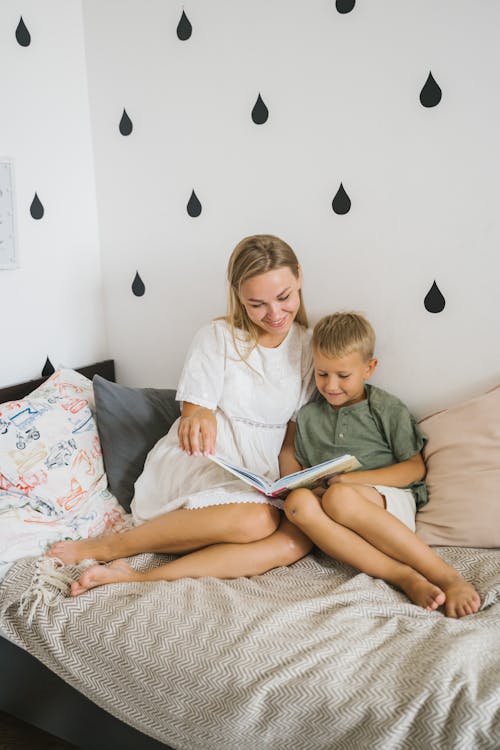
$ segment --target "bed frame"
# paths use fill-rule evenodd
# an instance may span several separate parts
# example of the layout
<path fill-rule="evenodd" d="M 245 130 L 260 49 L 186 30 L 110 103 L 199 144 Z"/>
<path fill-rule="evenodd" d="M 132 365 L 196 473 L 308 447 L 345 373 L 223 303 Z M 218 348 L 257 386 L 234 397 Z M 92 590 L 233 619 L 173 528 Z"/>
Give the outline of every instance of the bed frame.
<path fill-rule="evenodd" d="M 147 736 L 109 714 L 66 683 L 35 658 L 0 635 L 0 663 L 2 667 L 2 678 L 0 682 L 0 710 L 16 717 L 80 748 L 91 750 L 106 750 L 110 747 L 118 747 L 122 750 L 171 750 L 173 749 Z M 44 382 L 47 377 L 0 388 L 0 403 L 23 398 Z M 85 376 L 92 379 L 93 375 L 98 374 L 110 381 L 115 381 L 114 360 L 107 360 L 77 369 Z"/>

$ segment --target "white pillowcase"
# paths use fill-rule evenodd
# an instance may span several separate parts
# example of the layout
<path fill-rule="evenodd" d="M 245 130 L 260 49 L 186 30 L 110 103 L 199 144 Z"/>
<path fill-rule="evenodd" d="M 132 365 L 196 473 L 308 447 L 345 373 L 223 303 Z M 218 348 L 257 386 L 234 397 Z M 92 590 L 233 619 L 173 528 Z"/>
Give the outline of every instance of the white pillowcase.
<path fill-rule="evenodd" d="M 0 404 L 0 578 L 17 558 L 43 553 L 49 544 L 57 540 L 83 538 L 125 528 L 130 522 L 124 511 L 108 490 L 97 429 L 94 417 L 94 400 L 92 382 L 74 370 L 59 370 L 24 400 Z"/>

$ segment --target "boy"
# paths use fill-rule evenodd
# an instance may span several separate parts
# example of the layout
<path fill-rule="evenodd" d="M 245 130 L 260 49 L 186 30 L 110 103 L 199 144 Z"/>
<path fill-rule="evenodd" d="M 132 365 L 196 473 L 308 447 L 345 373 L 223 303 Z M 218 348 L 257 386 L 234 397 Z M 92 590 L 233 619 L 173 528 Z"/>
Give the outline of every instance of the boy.
<path fill-rule="evenodd" d="M 361 314 L 346 312 L 324 317 L 314 328 L 312 341 L 316 384 L 322 399 L 302 407 L 298 414 L 295 437 L 296 471 L 349 452 L 363 464 L 360 470 L 333 477 L 317 490 L 300 489 L 290 492 L 285 503 L 285 515 L 327 554 L 372 576 L 383 579 L 403 590 L 413 602 L 429 611 L 443 605 L 447 616 L 458 618 L 479 611 L 480 599 L 475 589 L 414 534 L 416 510 L 426 504 L 425 466 L 421 453 L 425 438 L 405 405 L 397 398 L 367 382 L 378 364 L 374 356 L 375 333 L 369 322 Z"/>

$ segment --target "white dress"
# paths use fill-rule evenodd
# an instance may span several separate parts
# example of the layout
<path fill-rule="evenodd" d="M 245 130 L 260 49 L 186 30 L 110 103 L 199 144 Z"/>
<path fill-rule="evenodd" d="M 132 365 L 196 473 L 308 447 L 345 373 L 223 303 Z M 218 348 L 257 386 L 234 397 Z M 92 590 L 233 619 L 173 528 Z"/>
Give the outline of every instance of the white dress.
<path fill-rule="evenodd" d="M 312 355 L 310 344 L 311 332 L 294 322 L 284 341 L 277 348 L 255 347 L 246 361 L 242 360 L 235 348 L 229 325 L 223 320 L 215 320 L 198 331 L 188 352 L 176 395 L 177 400 L 195 403 L 215 411 L 217 423 L 216 452 L 234 463 L 242 465 L 273 480 L 279 477 L 278 457 L 289 420 L 294 418 L 299 408 L 310 399 L 314 388 Z M 167 512 L 182 508 L 193 509 L 214 505 L 250 502 L 267 503 L 272 501 L 203 456 L 189 456 L 178 447 L 178 419 L 165 437 L 160 439 L 147 456 L 143 472 L 137 481 L 131 508 L 135 522 L 139 523 Z M 247 344 L 238 339 L 238 347 L 243 353 Z"/>

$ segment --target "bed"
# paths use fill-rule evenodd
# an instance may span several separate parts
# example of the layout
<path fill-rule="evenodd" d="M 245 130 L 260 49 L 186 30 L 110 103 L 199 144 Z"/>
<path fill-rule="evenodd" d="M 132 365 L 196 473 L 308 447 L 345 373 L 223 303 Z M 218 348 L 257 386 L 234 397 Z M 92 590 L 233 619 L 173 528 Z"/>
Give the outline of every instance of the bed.
<path fill-rule="evenodd" d="M 114 740 L 127 748 L 173 748 L 177 750 L 285 750 L 361 750 L 365 748 L 497 750 L 500 745 L 500 571 L 498 508 L 500 425 L 500 388 L 422 422 L 430 437 L 427 461 L 431 503 L 419 521 L 419 532 L 479 590 L 482 602 L 479 614 L 454 621 L 440 611 L 428 613 L 410 603 L 400 591 L 315 552 L 288 568 L 278 568 L 258 577 L 223 580 L 208 578 L 146 584 L 113 584 L 70 599 L 63 585 L 51 585 L 51 563 L 40 555 L 26 555 L 11 563 L 0 586 L 0 652 L 4 676 L 0 689 L 0 708 L 84 748 L 108 747 Z M 87 384 L 81 382 L 96 420 L 108 487 L 127 510 L 133 482 L 151 442 L 168 429 L 178 410 L 171 389 L 128 389 L 113 383 L 114 373 L 95 365 L 77 377 L 94 376 L 94 401 Z M 470 466 L 455 488 L 450 477 L 471 453 L 471 429 L 480 432 L 481 471 L 477 475 Z M 168 556 L 144 554 L 130 560 L 139 570 L 162 563 Z M 15 392 L 0 390 L 0 403 L 32 393 L 37 383 Z M 77 567 L 68 566 L 62 573 L 67 581 L 78 576 Z M 484 469 L 485 454 L 496 464 Z M 0 451 L 0 471 L 7 466 Z M 42 393 L 49 403 L 50 385 Z M 464 427 L 458 440 L 457 420 Z M 484 483 L 492 481 L 492 493 Z"/>
<path fill-rule="evenodd" d="M 0 709 L 77 746 L 99 750 L 115 746 L 129 750 L 169 750 L 167 745 L 160 743 L 138 731 L 128 724 L 117 719 L 87 698 L 45 666 L 43 662 L 15 643 L 4 634 L 0 624 L 0 663 L 2 667 L 2 679 L 0 683 Z M 46 377 L 0 389 L 0 403 L 22 399 L 43 384 L 48 379 Z M 91 379 L 97 374 L 111 382 L 115 380 L 114 360 L 106 360 L 78 369 L 79 374 Z"/>

